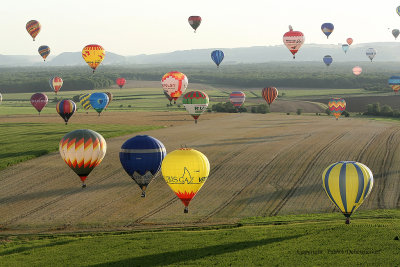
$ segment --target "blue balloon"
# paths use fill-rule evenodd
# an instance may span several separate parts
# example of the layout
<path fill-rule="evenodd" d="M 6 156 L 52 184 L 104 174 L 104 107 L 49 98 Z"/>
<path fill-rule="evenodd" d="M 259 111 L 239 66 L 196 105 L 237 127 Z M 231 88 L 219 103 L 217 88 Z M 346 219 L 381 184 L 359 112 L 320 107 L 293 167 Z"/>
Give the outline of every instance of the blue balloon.
<path fill-rule="evenodd" d="M 323 32 L 327 37 L 328 38 L 331 33 L 332 33 L 334 29 L 334 25 L 331 23 L 324 23 L 321 25 L 321 29 Z"/>
<path fill-rule="evenodd" d="M 347 44 L 343 44 L 342 47 L 342 49 L 346 54 L 349 48 L 349 45 Z"/>
<path fill-rule="evenodd" d="M 138 185 L 142 191 L 142 197 L 145 197 L 145 191 L 148 185 L 160 170 L 162 161 L 166 155 L 166 150 L 163 144 L 155 138 L 145 135 L 139 135 L 127 140 L 122 146 L 119 155 L 121 164 L 127 173 Z"/>
<path fill-rule="evenodd" d="M 327 56 L 324 56 L 323 61 L 328 67 L 333 61 L 333 58 L 329 55 L 325 55 Z"/>
<path fill-rule="evenodd" d="M 92 107 L 94 109 L 100 114 L 102 111 L 107 105 L 109 101 L 107 94 L 103 93 L 94 93 L 90 95 L 89 100 Z"/>
<path fill-rule="evenodd" d="M 215 50 L 211 53 L 211 57 L 213 61 L 214 61 L 217 66 L 218 68 L 221 62 L 222 62 L 224 58 L 224 54 L 223 51 L 219 50 Z"/>

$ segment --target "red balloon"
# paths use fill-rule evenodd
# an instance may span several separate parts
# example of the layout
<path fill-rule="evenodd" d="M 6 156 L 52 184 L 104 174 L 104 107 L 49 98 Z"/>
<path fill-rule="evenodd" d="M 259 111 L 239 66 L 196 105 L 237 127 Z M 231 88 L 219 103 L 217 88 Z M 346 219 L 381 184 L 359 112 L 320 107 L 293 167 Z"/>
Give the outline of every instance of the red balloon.
<path fill-rule="evenodd" d="M 121 88 L 125 85 L 126 81 L 125 78 L 120 77 L 120 79 L 119 77 L 116 81 L 117 85 Z"/>
<path fill-rule="evenodd" d="M 42 93 L 34 93 L 36 94 L 32 95 L 31 100 L 30 98 L 31 103 L 36 109 L 39 113 L 39 116 L 41 111 L 45 106 L 46 106 L 48 102 L 48 96 Z"/>

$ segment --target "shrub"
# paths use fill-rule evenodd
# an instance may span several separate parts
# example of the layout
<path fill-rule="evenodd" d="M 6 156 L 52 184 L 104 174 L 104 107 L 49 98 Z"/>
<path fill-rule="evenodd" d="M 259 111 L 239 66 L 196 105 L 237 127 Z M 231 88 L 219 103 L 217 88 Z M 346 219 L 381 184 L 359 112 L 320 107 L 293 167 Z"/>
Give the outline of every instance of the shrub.
<path fill-rule="evenodd" d="M 257 113 L 259 113 L 264 114 L 269 113 L 269 107 L 265 104 L 261 104 L 259 105 L 258 105 L 256 109 Z"/>
<path fill-rule="evenodd" d="M 131 108 L 133 106 L 129 105 L 128 104 L 128 108 Z"/>
<path fill-rule="evenodd" d="M 301 115 L 302 113 L 302 109 L 297 109 L 296 113 L 297 115 Z"/>
<path fill-rule="evenodd" d="M 122 108 L 123 106 L 123 104 L 122 104 L 118 107 Z"/>
<path fill-rule="evenodd" d="M 331 111 L 328 107 L 327 109 L 326 107 L 325 112 L 328 116 L 331 115 Z"/>
<path fill-rule="evenodd" d="M 345 110 L 342 112 L 342 115 L 346 117 L 350 117 L 350 113 Z"/>
<path fill-rule="evenodd" d="M 79 99 L 80 95 L 76 95 L 75 96 L 74 95 L 72 99 L 75 103 L 79 102 Z"/>
<path fill-rule="evenodd" d="M 286 115 L 290 115 L 290 112 L 287 112 Z"/>

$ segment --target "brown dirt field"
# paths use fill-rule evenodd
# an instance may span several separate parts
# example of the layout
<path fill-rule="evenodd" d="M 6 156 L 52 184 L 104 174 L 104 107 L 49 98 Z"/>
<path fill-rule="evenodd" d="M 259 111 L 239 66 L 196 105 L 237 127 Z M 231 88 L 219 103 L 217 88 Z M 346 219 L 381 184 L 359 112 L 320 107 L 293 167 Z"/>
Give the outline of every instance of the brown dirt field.
<path fill-rule="evenodd" d="M 332 117 L 267 114 L 229 114 L 201 120 L 196 126 L 191 120 L 172 127 L 150 131 L 146 133 L 161 140 L 169 152 L 184 145 L 197 149 L 207 156 L 212 167 L 208 180 L 189 206 L 189 214 L 183 214 L 183 205 L 159 175 L 149 186 L 146 199 L 140 198 L 140 190 L 121 167 L 118 154 L 122 143 L 133 135 L 107 139 L 107 153 L 102 163 L 88 176 L 86 189 L 81 189 L 79 178 L 68 167 L 57 152 L 13 166 L 0 172 L 0 233 L 47 232 L 52 231 L 121 230 L 140 229 L 144 227 L 169 227 L 185 225 L 231 223 L 245 217 L 322 212 L 331 212 L 335 210 L 321 186 L 321 174 L 329 164 L 342 160 L 355 160 L 366 164 L 373 171 L 375 179 L 372 193 L 360 209 L 395 208 L 400 207 L 400 150 L 400 128 L 398 124 L 351 118 L 336 120 Z"/>

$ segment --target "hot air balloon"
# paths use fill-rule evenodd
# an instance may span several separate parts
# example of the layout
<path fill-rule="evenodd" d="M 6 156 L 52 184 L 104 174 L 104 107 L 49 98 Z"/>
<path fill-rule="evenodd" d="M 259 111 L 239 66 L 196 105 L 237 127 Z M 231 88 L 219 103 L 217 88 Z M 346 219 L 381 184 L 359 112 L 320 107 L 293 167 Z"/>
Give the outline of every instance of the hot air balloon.
<path fill-rule="evenodd" d="M 211 54 L 211 58 L 217 66 L 218 69 L 219 67 L 219 66 L 223 60 L 224 59 L 224 55 L 223 51 L 219 50 L 213 50 Z"/>
<path fill-rule="evenodd" d="M 121 78 L 117 78 L 116 81 L 117 84 L 120 88 L 121 90 L 124 85 L 125 85 L 126 81 L 125 78 L 119 77 Z"/>
<path fill-rule="evenodd" d="M 34 105 L 35 109 L 39 112 L 39 116 L 41 111 L 45 106 L 46 106 L 48 102 L 48 96 L 42 93 L 36 93 L 32 95 L 30 100 L 33 107 Z"/>
<path fill-rule="evenodd" d="M 45 61 L 47 57 L 50 53 L 50 49 L 47 45 L 43 45 L 39 47 L 38 51 L 40 55 L 41 55 L 44 60 Z"/>
<path fill-rule="evenodd" d="M 200 25 L 202 20 L 200 16 L 190 16 L 188 19 L 188 21 L 190 25 L 194 30 L 195 33 L 197 29 Z"/>
<path fill-rule="evenodd" d="M 370 193 L 373 186 L 373 175 L 370 169 L 362 163 L 351 161 L 341 161 L 330 165 L 322 174 L 322 180 L 323 186 L 329 198 L 338 209 L 343 213 L 346 218 L 346 224 L 350 224 L 350 215 L 360 206 Z"/>
<path fill-rule="evenodd" d="M 399 91 L 400 87 L 400 76 L 391 76 L 388 81 L 388 83 L 391 87 L 396 94 Z"/>
<path fill-rule="evenodd" d="M 352 45 L 353 41 L 353 39 L 351 38 L 347 38 L 346 41 L 349 46 Z"/>
<path fill-rule="evenodd" d="M 0 105 L 2 101 L 2 94 L 0 92 Z"/>
<path fill-rule="evenodd" d="M 92 93 L 89 98 L 90 103 L 93 109 L 95 109 L 98 113 L 99 117 L 102 111 L 107 105 L 109 101 L 109 99 L 106 93 Z"/>
<path fill-rule="evenodd" d="M 85 180 L 90 173 L 96 166 L 100 164 L 105 155 L 107 146 L 104 138 L 97 132 L 87 129 L 80 129 L 67 133 L 61 140 L 59 144 L 59 151 L 63 159 L 67 164 L 80 178 L 82 182 L 82 188 L 86 188 Z"/>
<path fill-rule="evenodd" d="M 366 52 L 367 57 L 372 61 L 376 54 L 376 50 L 373 48 L 368 48 Z"/>
<path fill-rule="evenodd" d="M 395 37 L 395 41 L 396 40 L 400 33 L 400 30 L 398 29 L 393 29 L 392 31 L 392 35 Z"/>
<path fill-rule="evenodd" d="M 245 93 L 240 91 L 234 91 L 236 92 L 232 92 L 229 97 L 230 102 L 237 108 L 240 108 L 245 101 Z"/>
<path fill-rule="evenodd" d="M 99 64 L 104 60 L 105 55 L 105 51 L 103 47 L 99 45 L 95 44 L 91 44 L 86 46 L 85 46 L 82 51 L 82 56 L 86 63 L 93 69 L 93 73 L 94 73 Z"/>
<path fill-rule="evenodd" d="M 182 73 L 177 71 L 172 71 L 167 73 L 162 77 L 161 84 L 165 93 L 169 95 L 174 101 L 176 104 L 176 100 L 186 91 L 188 84 L 188 79 L 185 74 Z"/>
<path fill-rule="evenodd" d="M 87 110 L 91 108 L 90 100 L 89 99 L 91 94 L 81 94 L 79 97 L 80 105 L 81 103 L 82 107 L 86 110 L 87 114 L 88 112 Z"/>
<path fill-rule="evenodd" d="M 352 70 L 354 75 L 359 76 L 362 72 L 362 68 L 358 66 L 354 66 Z"/>
<path fill-rule="evenodd" d="M 170 103 L 170 105 L 172 105 L 171 102 L 173 99 L 173 98 L 169 96 L 167 92 L 164 91 L 164 94 L 169 101 Z"/>
<path fill-rule="evenodd" d="M 57 113 L 64 119 L 66 125 L 67 125 L 69 118 L 73 115 L 76 110 L 76 104 L 71 100 L 66 99 L 58 102 L 56 106 Z"/>
<path fill-rule="evenodd" d="M 396 13 L 400 16 L 400 7 L 399 5 L 396 9 Z"/>
<path fill-rule="evenodd" d="M 120 153 L 119 152 L 120 161 L 124 169 L 127 173 L 138 185 L 142 191 L 142 197 L 146 197 L 145 191 L 150 183 L 160 170 L 162 161 L 166 155 L 166 150 L 163 144 L 155 138 L 145 135 L 138 135 L 128 140 L 122 145 Z"/>
<path fill-rule="evenodd" d="M 329 65 L 333 62 L 333 58 L 329 55 L 326 55 L 327 56 L 324 56 L 323 61 L 327 66 L 331 66 Z"/>
<path fill-rule="evenodd" d="M 188 213 L 188 206 L 190 202 L 201 188 L 209 176 L 210 168 L 209 162 L 206 156 L 200 152 L 196 150 L 188 148 L 182 148 L 182 149 L 171 152 L 163 160 L 161 168 L 162 174 L 166 182 L 183 203 L 185 207 L 184 209 L 184 213 Z"/>
<path fill-rule="evenodd" d="M 39 34 L 41 27 L 40 23 L 38 21 L 34 20 L 30 20 L 26 25 L 26 29 L 33 39 L 33 41 L 35 41 L 35 37 Z"/>
<path fill-rule="evenodd" d="M 293 31 L 292 25 L 291 27 L 289 24 L 289 31 L 284 34 L 283 37 L 283 41 L 285 45 L 290 51 L 293 55 L 293 59 L 295 59 L 295 55 L 298 51 L 304 42 L 305 40 L 305 38 L 302 32 L 298 31 Z"/>
<path fill-rule="evenodd" d="M 63 84 L 63 82 L 62 78 L 58 77 L 52 77 L 49 81 L 50 86 L 54 91 L 56 95 L 57 93 L 61 88 Z"/>
<path fill-rule="evenodd" d="M 113 96 L 111 92 L 105 92 L 105 93 L 108 97 L 108 102 L 105 108 L 106 110 L 107 108 L 111 102 L 113 98 Z"/>
<path fill-rule="evenodd" d="M 334 29 L 334 25 L 331 23 L 324 23 L 321 25 L 321 29 L 323 33 L 327 36 L 327 40 L 329 36 L 333 31 Z"/>
<path fill-rule="evenodd" d="M 262 97 L 265 99 L 269 106 L 270 106 L 271 103 L 277 98 L 278 94 L 278 90 L 274 87 L 267 87 L 262 89 Z"/>
<path fill-rule="evenodd" d="M 342 47 L 342 49 L 345 53 L 346 54 L 349 48 L 349 45 L 347 44 L 343 44 Z"/>
<path fill-rule="evenodd" d="M 189 114 L 195 119 L 195 123 L 197 124 L 197 120 L 202 113 L 204 113 L 207 108 L 209 103 L 209 99 L 207 94 L 203 92 L 199 91 L 193 91 L 186 93 L 183 97 L 182 101 L 184 106 Z"/>
<path fill-rule="evenodd" d="M 337 121 L 341 115 L 344 110 L 345 110 L 346 106 L 346 102 L 344 99 L 340 98 L 331 98 L 328 104 L 329 109 L 335 117 Z"/>

